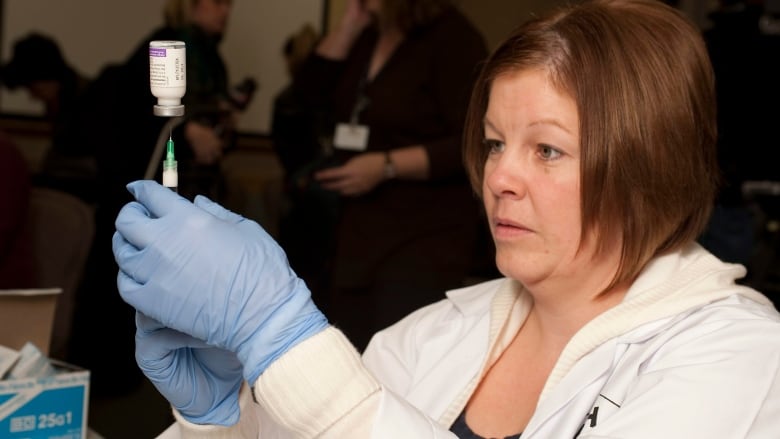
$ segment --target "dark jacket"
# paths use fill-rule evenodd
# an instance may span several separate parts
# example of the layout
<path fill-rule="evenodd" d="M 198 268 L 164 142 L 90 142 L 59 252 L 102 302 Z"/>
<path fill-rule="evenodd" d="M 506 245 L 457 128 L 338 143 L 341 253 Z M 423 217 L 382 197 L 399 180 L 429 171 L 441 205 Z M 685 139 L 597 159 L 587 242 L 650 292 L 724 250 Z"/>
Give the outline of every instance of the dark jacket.
<path fill-rule="evenodd" d="M 365 312 L 378 314 L 372 331 L 398 319 L 413 309 L 442 297 L 445 289 L 460 286 L 469 272 L 479 220 L 479 205 L 471 190 L 462 164 L 461 147 L 462 129 L 472 85 L 487 51 L 483 38 L 461 13 L 453 8 L 432 22 L 408 34 L 372 82 L 363 82 L 378 35 L 374 28 L 367 29 L 355 44 L 346 60 L 337 62 L 312 55 L 300 69 L 295 85 L 313 108 L 330 116 L 330 124 L 349 121 L 359 95 L 364 95 L 368 103 L 357 121 L 370 127 L 367 151 L 381 151 L 415 145 L 424 145 L 430 162 L 430 179 L 426 181 L 394 180 L 384 182 L 367 195 L 355 198 L 342 198 L 340 219 L 337 229 L 332 287 L 334 312 L 361 313 L 349 304 L 339 305 L 339 299 L 357 292 L 374 297 Z M 383 303 L 392 295 L 383 293 L 386 288 L 398 292 L 392 304 Z M 335 155 L 341 163 L 355 154 L 341 151 Z"/>

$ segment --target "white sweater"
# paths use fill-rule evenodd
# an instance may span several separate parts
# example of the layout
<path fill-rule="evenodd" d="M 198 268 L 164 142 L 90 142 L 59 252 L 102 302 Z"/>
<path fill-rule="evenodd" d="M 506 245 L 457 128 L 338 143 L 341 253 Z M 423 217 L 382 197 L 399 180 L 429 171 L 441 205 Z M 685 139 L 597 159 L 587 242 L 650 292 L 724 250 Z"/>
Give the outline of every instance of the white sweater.
<path fill-rule="evenodd" d="M 684 251 L 660 257 L 650 263 L 629 290 L 623 302 L 589 322 L 570 340 L 549 376 L 533 416 L 523 434 L 523 438 L 556 438 L 577 437 L 606 438 L 780 437 L 780 316 L 763 295 L 733 282 L 745 274 L 742 266 L 723 263 L 694 243 Z M 256 405 L 242 388 L 240 422 L 231 428 L 193 425 L 180 418 L 162 437 L 207 438 L 264 438 L 312 437 L 335 438 L 455 438 L 447 429 L 464 407 L 482 376 L 510 342 L 528 314 L 532 300 L 519 284 L 507 278 L 448 292 L 446 299 L 415 312 L 395 325 L 375 335 L 362 359 L 338 330 L 332 327 L 298 345 L 277 361 L 255 382 Z"/>

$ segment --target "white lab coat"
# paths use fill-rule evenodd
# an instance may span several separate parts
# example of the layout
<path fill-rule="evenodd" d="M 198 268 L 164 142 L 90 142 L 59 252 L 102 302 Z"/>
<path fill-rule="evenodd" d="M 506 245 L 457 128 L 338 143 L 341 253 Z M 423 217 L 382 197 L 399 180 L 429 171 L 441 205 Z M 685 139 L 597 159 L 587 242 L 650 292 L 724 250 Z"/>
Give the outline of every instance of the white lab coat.
<path fill-rule="evenodd" d="M 557 438 L 780 438 L 780 317 L 766 297 L 733 282 L 744 274 L 744 267 L 723 263 L 695 244 L 686 250 L 656 259 L 643 271 L 621 304 L 602 314 L 579 331 L 563 351 L 546 384 L 534 414 L 523 433 L 522 439 Z M 466 404 L 482 374 L 500 354 L 526 316 L 531 298 L 513 280 L 501 279 L 447 293 L 447 299 L 420 310 L 375 336 L 363 357 L 364 365 L 382 386 L 358 409 L 345 413 L 336 421 L 341 431 L 371 431 L 371 438 L 455 438 L 448 428 Z M 259 407 L 260 438 L 295 437 L 276 425 L 293 421 L 278 413 L 273 420 Z M 307 340 L 294 355 L 305 354 Z M 306 360 L 316 369 L 317 361 L 310 357 Z M 229 433 L 207 437 L 238 437 Z M 375 415 L 366 417 L 366 406 Z"/>

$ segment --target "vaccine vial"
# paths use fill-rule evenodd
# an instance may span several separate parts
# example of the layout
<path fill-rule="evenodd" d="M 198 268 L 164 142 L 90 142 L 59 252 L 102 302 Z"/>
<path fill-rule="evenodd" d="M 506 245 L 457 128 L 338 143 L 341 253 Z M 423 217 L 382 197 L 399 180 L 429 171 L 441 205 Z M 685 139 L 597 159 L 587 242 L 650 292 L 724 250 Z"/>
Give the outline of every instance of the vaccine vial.
<path fill-rule="evenodd" d="M 180 41 L 159 40 L 149 42 L 149 48 L 150 88 L 152 93 L 157 99 L 157 103 L 154 107 L 153 111 L 156 116 L 170 117 L 184 116 L 184 105 L 180 102 L 186 91 L 186 47 L 184 42 Z"/>

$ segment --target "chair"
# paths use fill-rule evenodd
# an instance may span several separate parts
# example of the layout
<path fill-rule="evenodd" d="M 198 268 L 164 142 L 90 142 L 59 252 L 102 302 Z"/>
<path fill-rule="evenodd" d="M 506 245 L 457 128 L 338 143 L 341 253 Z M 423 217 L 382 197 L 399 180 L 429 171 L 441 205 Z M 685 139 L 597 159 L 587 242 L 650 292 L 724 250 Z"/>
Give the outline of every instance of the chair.
<path fill-rule="evenodd" d="M 37 285 L 41 288 L 58 287 L 62 289 L 62 293 L 58 299 L 49 351 L 52 358 L 65 358 L 67 351 L 66 347 L 70 337 L 76 293 L 84 273 L 85 266 L 95 232 L 94 208 L 78 198 L 65 192 L 47 188 L 35 187 L 31 189 L 30 214 Z"/>

